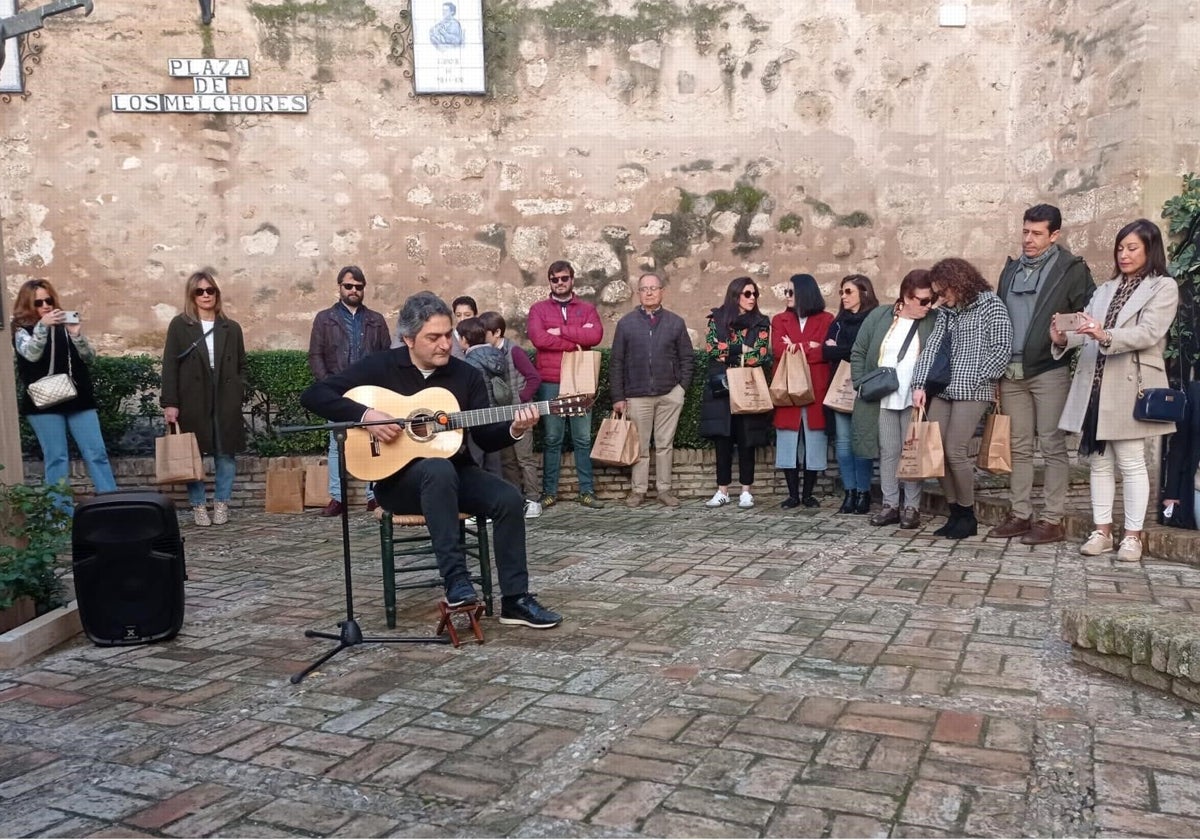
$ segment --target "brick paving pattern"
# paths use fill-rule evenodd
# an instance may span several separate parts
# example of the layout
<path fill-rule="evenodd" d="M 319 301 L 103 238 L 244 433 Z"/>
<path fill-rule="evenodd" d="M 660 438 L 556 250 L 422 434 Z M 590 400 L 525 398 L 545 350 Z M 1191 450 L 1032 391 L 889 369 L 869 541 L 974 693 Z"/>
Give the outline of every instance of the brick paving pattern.
<path fill-rule="evenodd" d="M 484 620 L 485 646 L 364 645 L 338 655 L 297 687 L 287 678 L 331 646 L 303 636 L 304 629 L 334 630 L 343 609 L 339 523 L 315 516 L 238 515 L 228 527 L 185 528 L 189 576 L 185 629 L 172 643 L 103 649 L 79 639 L 23 668 L 0 673 L 0 837 L 403 836 L 1200 836 L 1196 706 L 1074 663 L 1057 627 L 1064 605 L 1135 600 L 1190 612 L 1200 605 L 1200 568 L 1155 561 L 1129 565 L 1078 556 L 1075 543 L 1033 548 L 976 538 L 953 544 L 920 532 L 876 528 L 830 511 L 783 512 L 764 494 L 754 510 L 706 509 L 698 499 L 670 511 L 652 505 L 591 511 L 565 501 L 529 524 L 534 590 L 569 619 L 555 631 L 539 632 Z M 375 522 L 358 512 L 352 521 L 356 607 L 365 634 L 385 634 Z M 429 634 L 436 625 L 435 589 L 399 592 L 399 635 Z"/>

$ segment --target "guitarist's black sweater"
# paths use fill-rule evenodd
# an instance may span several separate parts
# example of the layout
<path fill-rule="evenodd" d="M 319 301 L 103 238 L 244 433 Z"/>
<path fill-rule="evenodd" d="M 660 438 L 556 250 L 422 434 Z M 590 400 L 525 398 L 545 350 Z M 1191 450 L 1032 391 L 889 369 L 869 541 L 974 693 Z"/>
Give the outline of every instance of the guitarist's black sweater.
<path fill-rule="evenodd" d="M 478 369 L 459 359 L 451 357 L 446 365 L 436 368 L 427 379 L 413 364 L 407 346 L 373 353 L 342 371 L 317 382 L 304 391 L 299 400 L 303 407 L 326 419 L 339 422 L 358 421 L 370 407 L 346 398 L 342 395 L 356 386 L 371 385 L 385 388 L 405 396 L 412 396 L 427 388 L 438 387 L 448 390 L 455 398 L 462 410 L 488 409 L 489 401 L 486 385 Z M 465 431 L 484 452 L 498 451 L 514 443 L 510 431 L 511 421 L 476 426 Z M 458 466 L 475 463 L 465 443 L 450 460 Z"/>

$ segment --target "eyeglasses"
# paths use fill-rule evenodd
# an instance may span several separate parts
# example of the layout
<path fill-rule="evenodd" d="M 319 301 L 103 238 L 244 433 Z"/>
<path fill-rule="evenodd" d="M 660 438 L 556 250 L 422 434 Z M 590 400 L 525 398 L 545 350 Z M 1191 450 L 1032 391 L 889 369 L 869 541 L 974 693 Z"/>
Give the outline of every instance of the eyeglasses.
<path fill-rule="evenodd" d="M 341 286 L 344 289 L 348 291 L 361 291 L 365 289 L 365 284 L 346 283 L 342 283 Z"/>
<path fill-rule="evenodd" d="M 789 298 L 794 296 L 794 290 L 790 289 L 786 289 L 783 293 L 785 297 L 789 297 Z"/>
<path fill-rule="evenodd" d="M 48 307 L 52 307 L 56 304 L 53 298 L 35 298 L 34 303 L 36 309 L 44 306 Z"/>
<path fill-rule="evenodd" d="M 218 290 L 213 287 L 197 287 L 193 293 L 195 297 L 208 296 L 215 296 L 219 294 Z"/>
<path fill-rule="evenodd" d="M 653 286 L 649 287 L 640 287 L 639 290 L 640 293 L 648 293 L 655 292 L 661 290 L 662 286 Z"/>
<path fill-rule="evenodd" d="M 758 298 L 760 294 L 758 291 L 744 290 L 741 296 L 745 298 Z"/>
<path fill-rule="evenodd" d="M 555 283 L 567 282 L 572 280 L 574 278 L 570 275 L 555 275 L 550 277 L 550 282 Z"/>
<path fill-rule="evenodd" d="M 913 299 L 919 306 L 931 306 L 934 301 L 933 297 L 924 298 L 922 297 L 915 297 L 915 295 Z"/>
<path fill-rule="evenodd" d="M 840 295 L 846 296 L 858 290 L 852 287 L 848 287 L 840 290 Z"/>

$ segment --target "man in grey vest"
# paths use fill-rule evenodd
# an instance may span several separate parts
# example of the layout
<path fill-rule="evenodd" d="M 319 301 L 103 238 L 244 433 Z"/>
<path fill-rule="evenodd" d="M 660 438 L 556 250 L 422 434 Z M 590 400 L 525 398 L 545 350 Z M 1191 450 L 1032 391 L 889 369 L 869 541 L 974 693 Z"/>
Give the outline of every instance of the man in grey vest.
<path fill-rule="evenodd" d="M 1086 262 L 1058 244 L 1062 219 L 1059 208 L 1041 203 L 1025 211 L 1022 228 L 1022 256 L 1008 259 L 999 280 L 998 293 L 1008 308 L 1013 327 L 1013 357 L 999 388 L 1002 411 L 1011 417 L 1013 467 L 1010 484 L 1011 508 L 1006 519 L 986 535 L 995 538 L 1021 537 L 1022 544 L 1037 545 L 1064 540 L 1062 521 L 1069 484 L 1069 465 L 1065 432 L 1057 427 L 1070 387 L 1069 356 L 1056 360 L 1051 356 L 1049 328 L 1053 314 L 1082 312 L 1096 288 Z M 1031 500 L 1033 480 L 1033 454 L 1036 434 L 1045 463 L 1042 514 L 1035 519 Z"/>

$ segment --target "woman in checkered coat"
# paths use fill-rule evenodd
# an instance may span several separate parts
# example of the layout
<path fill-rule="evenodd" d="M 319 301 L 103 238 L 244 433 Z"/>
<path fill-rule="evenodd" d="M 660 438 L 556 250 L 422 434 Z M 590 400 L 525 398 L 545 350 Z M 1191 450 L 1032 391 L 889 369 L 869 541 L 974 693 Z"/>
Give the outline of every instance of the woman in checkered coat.
<path fill-rule="evenodd" d="M 926 407 L 929 420 L 939 422 L 943 443 L 946 470 L 940 482 L 951 513 L 948 522 L 933 534 L 958 540 L 978 533 L 974 508 L 974 460 L 967 449 L 978 424 L 989 405 L 996 400 L 997 384 L 1011 360 L 1013 331 L 1007 307 L 991 289 L 978 270 L 964 259 L 952 258 L 940 260 L 930 270 L 931 289 L 942 301 L 934 328 L 919 357 L 913 377 L 913 407 Z M 938 395 L 929 400 L 925 384 L 942 343 L 949 342 L 950 382 Z"/>

